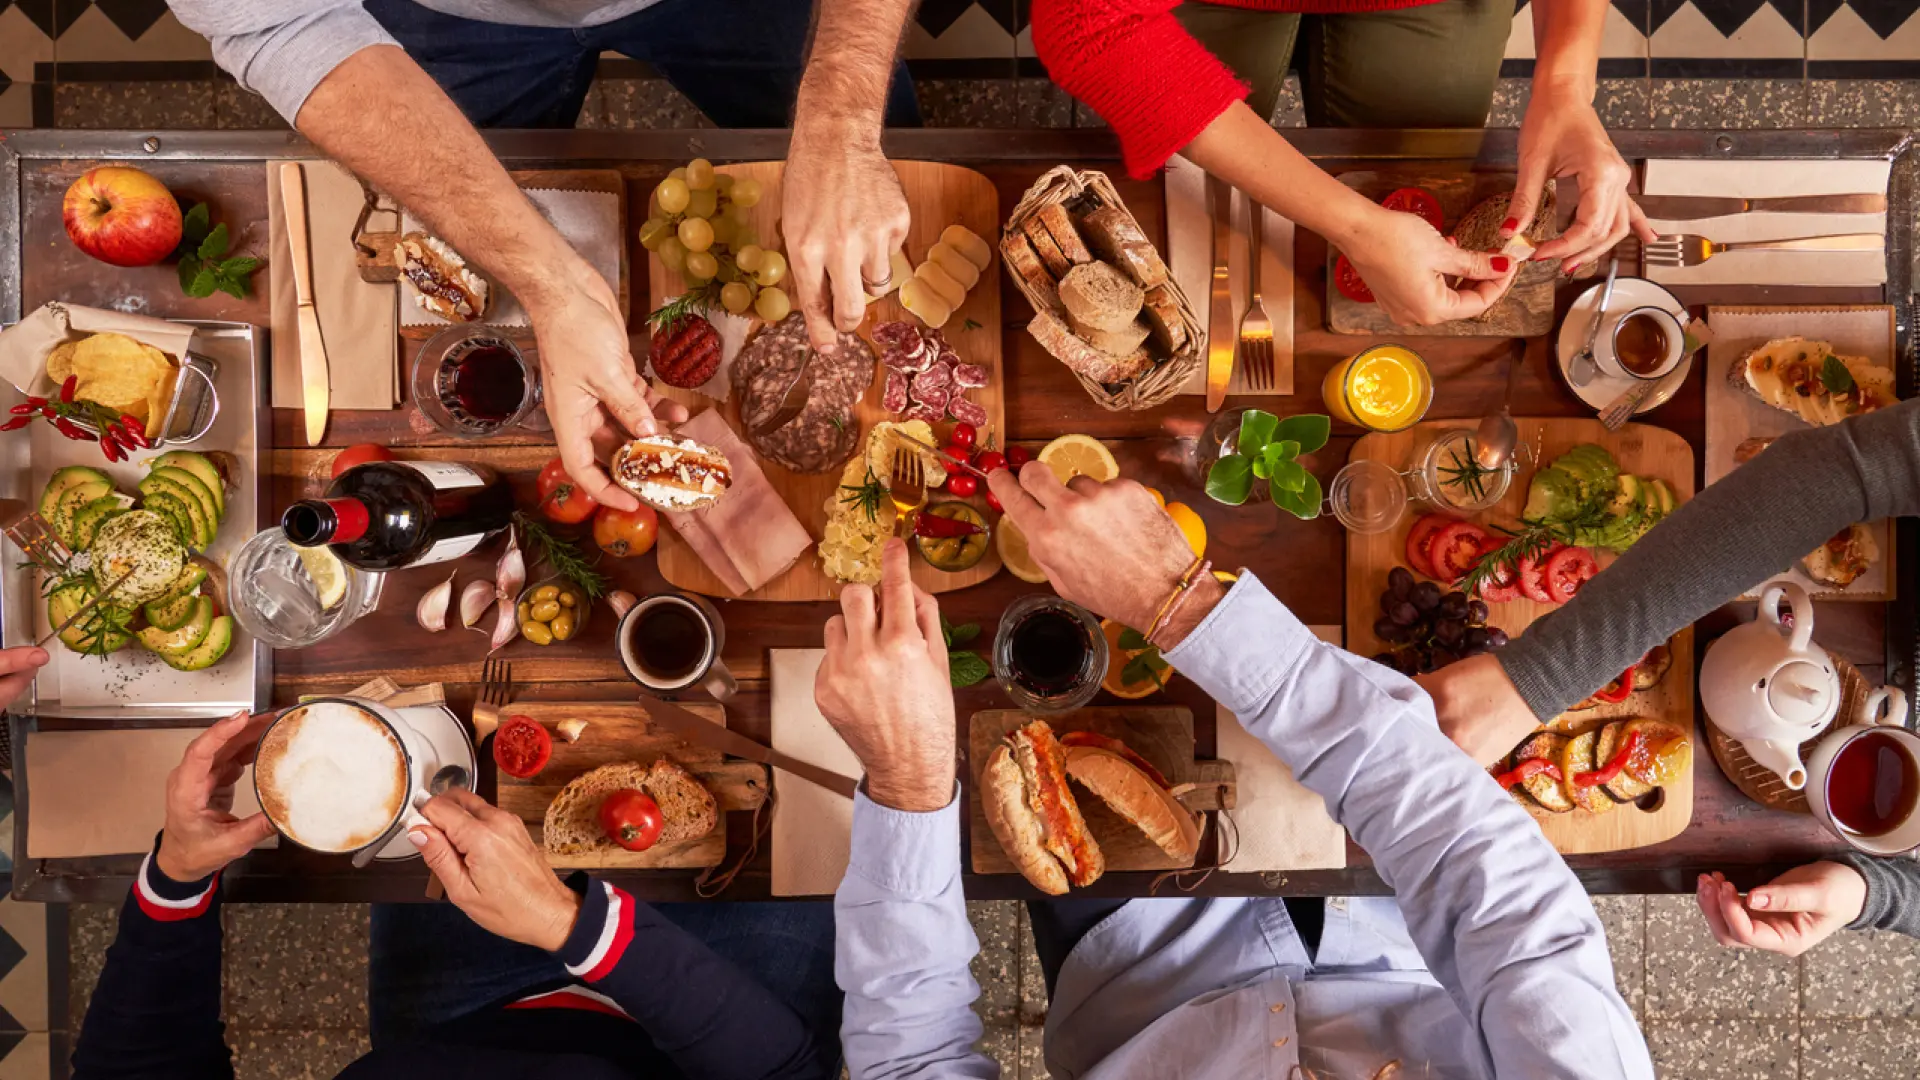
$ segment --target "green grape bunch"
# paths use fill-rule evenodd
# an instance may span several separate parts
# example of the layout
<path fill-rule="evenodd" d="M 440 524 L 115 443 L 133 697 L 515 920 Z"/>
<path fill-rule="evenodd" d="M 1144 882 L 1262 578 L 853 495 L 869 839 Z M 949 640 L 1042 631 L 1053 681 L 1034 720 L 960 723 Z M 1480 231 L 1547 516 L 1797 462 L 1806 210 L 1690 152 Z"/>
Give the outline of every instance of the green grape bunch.
<path fill-rule="evenodd" d="M 754 179 L 717 174 L 710 160 L 698 158 L 672 171 L 652 192 L 649 217 L 638 232 L 642 247 L 657 254 L 664 266 L 679 276 L 684 291 L 696 295 L 702 307 L 717 302 L 730 314 L 745 315 L 749 310 L 770 324 L 785 318 L 793 308 L 784 286 L 789 263 L 781 252 L 762 246 L 750 220 L 750 211 L 763 197 L 762 185 Z"/>

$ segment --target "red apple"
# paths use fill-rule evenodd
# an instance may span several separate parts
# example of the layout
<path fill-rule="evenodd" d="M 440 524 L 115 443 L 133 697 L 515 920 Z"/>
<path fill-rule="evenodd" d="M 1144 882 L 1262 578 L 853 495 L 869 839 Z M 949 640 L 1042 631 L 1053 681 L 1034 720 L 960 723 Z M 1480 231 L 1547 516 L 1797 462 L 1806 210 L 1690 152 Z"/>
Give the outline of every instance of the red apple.
<path fill-rule="evenodd" d="M 80 250 L 99 260 L 121 267 L 149 266 L 160 262 L 173 254 L 182 237 L 183 222 L 180 207 L 167 187 L 148 173 L 133 167 L 105 166 L 89 170 L 68 188 L 63 202 L 63 220 L 70 239 Z"/>

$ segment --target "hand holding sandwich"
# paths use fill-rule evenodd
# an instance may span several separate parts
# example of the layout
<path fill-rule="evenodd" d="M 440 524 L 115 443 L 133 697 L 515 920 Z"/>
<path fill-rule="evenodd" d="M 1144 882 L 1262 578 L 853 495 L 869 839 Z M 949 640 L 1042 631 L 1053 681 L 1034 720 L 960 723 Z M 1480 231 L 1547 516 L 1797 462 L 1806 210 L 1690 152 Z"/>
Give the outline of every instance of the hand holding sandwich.
<path fill-rule="evenodd" d="M 905 543 L 895 538 L 885 545 L 880 593 L 863 584 L 848 585 L 841 592 L 842 614 L 829 619 L 825 629 L 825 654 L 815 686 L 816 705 L 864 765 L 868 798 L 894 809 L 925 813 L 944 808 L 954 797 L 956 740 L 955 713 L 938 607 L 932 596 L 911 582 Z"/>

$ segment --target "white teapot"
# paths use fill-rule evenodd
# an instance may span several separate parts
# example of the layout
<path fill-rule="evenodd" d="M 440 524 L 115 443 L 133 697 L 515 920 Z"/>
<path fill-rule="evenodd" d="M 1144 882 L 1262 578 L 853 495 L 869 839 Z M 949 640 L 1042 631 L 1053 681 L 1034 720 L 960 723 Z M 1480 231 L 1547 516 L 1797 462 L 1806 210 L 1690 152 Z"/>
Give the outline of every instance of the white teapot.
<path fill-rule="evenodd" d="M 1756 763 L 1780 776 L 1790 789 L 1803 789 L 1808 778 L 1798 747 L 1819 733 L 1835 717 L 1842 699 L 1841 681 L 1830 654 L 1811 641 L 1814 610 L 1805 589 L 1788 581 L 1769 585 L 1760 596 L 1756 620 L 1725 633 L 1708 648 L 1700 672 L 1700 696 L 1709 718 L 1726 734 L 1739 742 Z M 1794 621 L 1790 630 L 1780 621 L 1779 602 L 1784 594 L 1791 606 Z"/>

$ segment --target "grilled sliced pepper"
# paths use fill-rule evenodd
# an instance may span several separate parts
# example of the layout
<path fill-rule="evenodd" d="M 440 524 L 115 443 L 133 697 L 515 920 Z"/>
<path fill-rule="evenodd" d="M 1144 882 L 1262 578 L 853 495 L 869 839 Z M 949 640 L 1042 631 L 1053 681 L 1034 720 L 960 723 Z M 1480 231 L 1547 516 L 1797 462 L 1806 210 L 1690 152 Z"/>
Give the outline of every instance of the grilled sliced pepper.
<path fill-rule="evenodd" d="M 1596 701 L 1608 703 L 1618 703 L 1624 701 L 1633 691 L 1635 671 L 1638 664 L 1628 666 L 1618 678 L 1592 695 Z"/>
<path fill-rule="evenodd" d="M 1561 780 L 1560 769 L 1556 764 L 1546 758 L 1535 758 L 1520 763 L 1512 769 L 1495 777 L 1496 782 L 1504 789 L 1509 789 L 1543 773 L 1556 782 Z"/>
<path fill-rule="evenodd" d="M 1609 761 L 1596 771 L 1575 773 L 1574 784 L 1579 787 L 1590 787 L 1604 785 L 1615 779 L 1623 770 L 1628 762 L 1644 741 L 1644 734 L 1637 730 L 1630 733 Z M 1629 678 L 1627 685 L 1632 685 Z"/>

